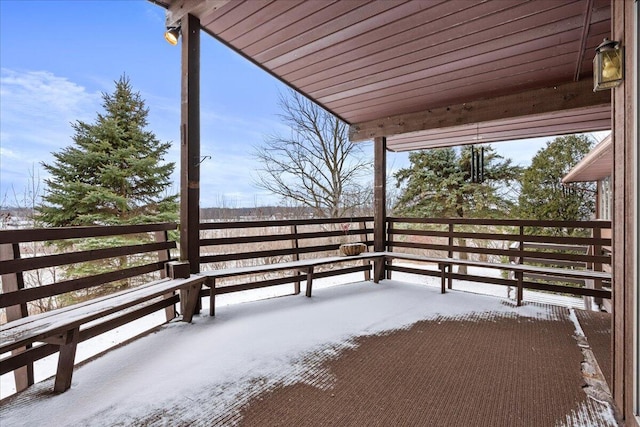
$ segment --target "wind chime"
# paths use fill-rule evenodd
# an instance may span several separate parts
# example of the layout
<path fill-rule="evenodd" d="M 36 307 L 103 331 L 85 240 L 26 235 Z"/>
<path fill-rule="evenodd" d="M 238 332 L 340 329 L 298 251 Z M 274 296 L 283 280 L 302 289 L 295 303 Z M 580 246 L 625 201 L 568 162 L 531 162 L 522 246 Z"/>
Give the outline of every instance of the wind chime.
<path fill-rule="evenodd" d="M 473 144 L 471 147 L 471 182 L 476 183 L 480 183 L 484 182 L 484 147 L 481 146 L 478 150 Z"/>

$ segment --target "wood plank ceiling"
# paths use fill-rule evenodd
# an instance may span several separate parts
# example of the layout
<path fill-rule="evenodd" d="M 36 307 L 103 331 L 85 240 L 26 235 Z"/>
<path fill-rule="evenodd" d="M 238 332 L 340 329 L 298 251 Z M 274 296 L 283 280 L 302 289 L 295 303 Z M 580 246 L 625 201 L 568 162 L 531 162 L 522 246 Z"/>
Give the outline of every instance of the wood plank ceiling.
<path fill-rule="evenodd" d="M 453 145 L 610 128 L 609 92 L 590 93 L 594 48 L 611 32 L 610 0 L 385 0 L 315 1 L 289 0 L 153 0 L 167 8 L 167 25 L 174 25 L 187 13 L 198 16 L 203 30 L 352 125 L 352 140 L 362 140 L 377 136 L 389 136 L 388 144 L 391 149 L 406 150 L 438 145 Z M 520 113 L 511 113 L 511 105 L 487 107 L 481 115 L 467 114 L 445 130 L 432 122 L 407 128 L 398 125 L 406 114 L 417 114 L 525 92 L 534 94 L 537 89 L 560 87 L 577 82 L 584 83 L 574 87 L 586 98 L 580 105 L 556 103 L 553 108 L 526 110 L 527 119 Z M 406 136 L 391 135 L 415 130 L 424 132 Z M 397 118 L 396 126 L 391 129 L 386 125 Z M 564 109 L 562 116 L 554 113 Z M 566 90 L 559 95 L 567 97 Z"/>

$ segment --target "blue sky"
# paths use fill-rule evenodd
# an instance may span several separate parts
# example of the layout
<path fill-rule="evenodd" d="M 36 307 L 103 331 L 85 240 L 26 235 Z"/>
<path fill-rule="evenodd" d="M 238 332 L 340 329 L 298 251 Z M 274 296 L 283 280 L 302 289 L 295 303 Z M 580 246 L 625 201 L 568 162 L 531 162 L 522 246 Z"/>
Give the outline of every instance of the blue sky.
<path fill-rule="evenodd" d="M 101 94 L 114 91 L 114 82 L 126 73 L 134 89 L 140 93 L 150 111 L 148 128 L 161 140 L 173 142 L 166 161 L 179 162 L 180 78 L 180 46 L 170 46 L 164 39 L 164 9 L 144 0 L 80 0 L 70 1 L 0 0 L 0 204 L 4 206 L 21 203 L 33 180 L 41 182 L 46 176 L 39 163 L 52 161 L 52 154 L 72 144 L 72 123 L 78 120 L 92 123 L 101 109 Z M 201 170 L 201 206 L 249 207 L 278 203 L 278 199 L 255 187 L 251 177 L 258 166 L 251 156 L 252 147 L 262 144 L 265 135 L 287 131 L 278 119 L 278 94 L 286 89 L 280 82 L 203 33 L 201 44 L 201 155 L 212 157 L 204 161 Z M 512 158 L 515 163 L 526 165 L 548 138 L 523 142 L 494 145 L 503 156 Z M 406 165 L 406 154 L 390 154 L 387 164 L 396 168 Z M 173 192 L 179 192 L 179 174 L 176 169 Z M 365 152 L 371 154 L 371 143 L 364 143 Z"/>

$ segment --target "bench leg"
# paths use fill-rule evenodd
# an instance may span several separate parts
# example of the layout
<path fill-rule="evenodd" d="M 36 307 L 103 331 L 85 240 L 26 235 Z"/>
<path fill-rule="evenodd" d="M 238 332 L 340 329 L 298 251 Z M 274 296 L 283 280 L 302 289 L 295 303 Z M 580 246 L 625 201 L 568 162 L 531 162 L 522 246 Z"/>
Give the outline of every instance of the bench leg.
<path fill-rule="evenodd" d="M 374 260 L 374 280 L 373 278 L 374 283 L 379 283 L 379 282 L 382 278 L 383 265 L 385 261 L 384 258 L 379 258 Z"/>
<path fill-rule="evenodd" d="M 306 296 L 311 298 L 312 294 L 312 285 L 314 268 L 310 266 L 307 270 L 306 291 Z"/>
<path fill-rule="evenodd" d="M 191 322 L 193 316 L 199 308 L 200 298 L 200 292 L 202 285 L 201 283 L 198 284 L 190 285 L 187 287 L 180 290 L 181 296 L 181 303 L 183 303 L 183 316 L 182 321 Z"/>
<path fill-rule="evenodd" d="M 440 271 L 441 275 L 441 292 L 443 295 L 446 291 L 446 285 L 447 269 L 450 269 L 450 264 L 440 263 L 439 266 Z"/>
<path fill-rule="evenodd" d="M 209 311 L 209 315 L 211 316 L 215 316 L 215 309 L 216 287 L 216 282 L 215 278 L 211 278 L 209 283 L 210 291 Z"/>
<path fill-rule="evenodd" d="M 61 393 L 67 390 L 71 387 L 72 377 L 76 351 L 79 337 L 79 328 L 76 328 L 67 332 L 63 337 L 63 342 L 60 346 L 58 364 L 54 387 L 55 392 Z"/>
<path fill-rule="evenodd" d="M 523 272 L 519 271 L 517 273 L 516 271 L 517 281 L 517 306 L 521 306 L 522 305 L 523 295 Z"/>

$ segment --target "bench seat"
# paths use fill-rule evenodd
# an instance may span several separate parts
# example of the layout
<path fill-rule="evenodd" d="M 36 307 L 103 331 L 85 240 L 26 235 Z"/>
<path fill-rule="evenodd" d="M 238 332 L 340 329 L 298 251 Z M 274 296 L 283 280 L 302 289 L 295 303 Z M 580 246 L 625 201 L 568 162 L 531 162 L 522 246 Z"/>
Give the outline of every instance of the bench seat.
<path fill-rule="evenodd" d="M 400 259 L 411 261 L 434 263 L 438 264 L 441 273 L 442 281 L 442 292 L 444 292 L 444 281 L 446 276 L 451 286 L 451 265 L 461 265 L 504 270 L 515 272 L 518 283 L 518 294 L 517 298 L 519 306 L 522 299 L 523 279 L 524 273 L 532 273 L 543 274 L 548 276 L 600 280 L 611 280 L 612 276 L 610 272 L 587 270 L 566 269 L 560 268 L 537 266 L 524 264 L 502 263 L 492 263 L 484 261 L 478 261 L 458 259 L 446 257 L 437 257 L 425 256 L 395 252 L 384 252 L 385 260 Z"/>
<path fill-rule="evenodd" d="M 43 342 L 57 345 L 61 348 L 54 388 L 55 392 L 62 392 L 68 389 L 71 383 L 76 348 L 79 340 L 79 331 L 81 326 L 94 321 L 114 314 L 174 292 L 179 290 L 181 294 L 180 300 L 183 306 L 183 321 L 190 322 L 198 306 L 198 299 L 201 287 L 206 281 L 205 277 L 198 275 L 192 275 L 188 278 L 180 279 L 161 279 L 141 286 L 70 306 L 23 318 L 7 323 L 0 328 L 0 354 L 14 350 L 36 342 Z"/>
<path fill-rule="evenodd" d="M 219 269 L 202 272 L 201 275 L 207 278 L 206 284 L 210 289 L 210 316 L 215 315 L 216 278 L 225 278 L 249 274 L 255 274 L 291 270 L 302 271 L 306 273 L 306 290 L 305 295 L 310 298 L 312 293 L 313 274 L 316 267 L 344 262 L 363 260 L 363 261 L 370 260 L 376 262 L 376 268 L 373 269 L 378 271 L 384 259 L 385 252 L 366 252 L 361 254 L 352 256 L 336 256 L 301 260 L 245 267 Z M 379 274 L 374 274 L 374 281 L 378 282 Z"/>

